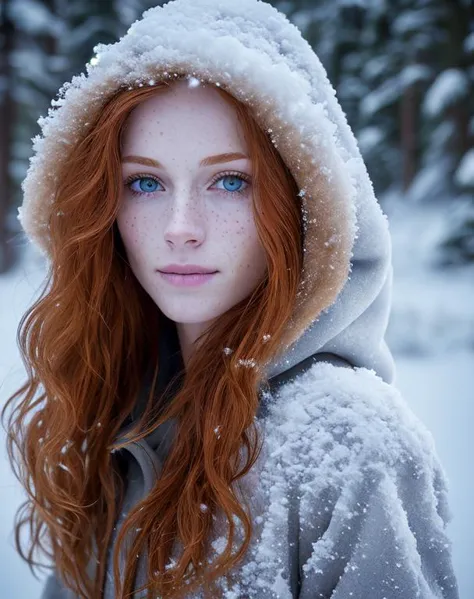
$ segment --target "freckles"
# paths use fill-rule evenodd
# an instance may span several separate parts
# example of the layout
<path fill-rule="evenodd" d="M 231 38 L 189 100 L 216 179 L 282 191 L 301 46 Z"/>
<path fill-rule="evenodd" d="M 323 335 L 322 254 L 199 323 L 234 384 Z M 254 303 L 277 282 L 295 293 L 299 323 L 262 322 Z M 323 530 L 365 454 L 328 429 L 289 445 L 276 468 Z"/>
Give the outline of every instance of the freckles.
<path fill-rule="evenodd" d="M 248 263 L 241 262 L 238 266 L 239 270 L 243 271 L 248 270 L 246 271 L 251 270 L 251 263 L 247 262 Z"/>
<path fill-rule="evenodd" d="M 136 214 L 128 219 L 127 226 L 131 229 L 136 233 L 135 229 L 137 224 L 137 219 Z"/>
<path fill-rule="evenodd" d="M 125 226 L 126 236 L 128 241 L 131 245 L 138 246 L 144 241 L 147 235 L 146 230 L 146 220 L 138 217 L 134 214 L 126 218 L 124 222 Z"/>

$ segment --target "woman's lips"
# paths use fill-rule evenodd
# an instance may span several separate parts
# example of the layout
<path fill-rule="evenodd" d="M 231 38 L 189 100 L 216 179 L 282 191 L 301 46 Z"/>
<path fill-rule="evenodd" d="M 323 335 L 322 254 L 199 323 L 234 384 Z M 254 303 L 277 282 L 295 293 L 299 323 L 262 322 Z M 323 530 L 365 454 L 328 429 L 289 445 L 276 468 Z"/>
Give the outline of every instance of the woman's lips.
<path fill-rule="evenodd" d="M 171 284 L 175 286 L 183 287 L 196 286 L 203 284 L 209 281 L 214 277 L 217 272 L 213 273 L 180 274 L 170 273 L 166 273 L 159 271 L 160 276 L 166 281 Z"/>

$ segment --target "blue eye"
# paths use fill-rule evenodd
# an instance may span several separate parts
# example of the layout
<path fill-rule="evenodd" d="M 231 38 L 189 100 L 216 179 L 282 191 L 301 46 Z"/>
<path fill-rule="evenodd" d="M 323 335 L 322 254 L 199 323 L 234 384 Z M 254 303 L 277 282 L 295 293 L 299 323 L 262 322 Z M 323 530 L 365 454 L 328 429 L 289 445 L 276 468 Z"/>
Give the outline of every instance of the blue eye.
<path fill-rule="evenodd" d="M 159 181 L 152 177 L 138 177 L 128 183 L 129 187 L 132 192 L 136 194 L 147 193 L 152 193 L 156 191 L 158 185 L 160 185 Z M 132 187 L 137 183 L 139 189 Z"/>
<path fill-rule="evenodd" d="M 237 191 L 241 191 L 242 184 L 244 183 L 243 179 L 235 175 L 227 175 L 218 180 L 224 182 L 223 184 L 226 191 L 232 192 Z"/>
<path fill-rule="evenodd" d="M 226 173 L 221 175 L 214 179 L 213 184 L 217 183 L 222 181 L 224 186 L 217 188 L 225 193 L 229 193 L 235 195 L 235 193 L 242 194 L 246 191 L 249 185 L 249 180 L 250 178 L 246 175 L 235 173 Z"/>

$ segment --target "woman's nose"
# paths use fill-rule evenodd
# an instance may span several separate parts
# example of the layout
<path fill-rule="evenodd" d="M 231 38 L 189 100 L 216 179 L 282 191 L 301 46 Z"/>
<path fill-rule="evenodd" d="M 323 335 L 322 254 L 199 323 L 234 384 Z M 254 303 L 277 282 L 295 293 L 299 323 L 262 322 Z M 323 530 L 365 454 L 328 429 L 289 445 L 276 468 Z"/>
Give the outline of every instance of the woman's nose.
<path fill-rule="evenodd" d="M 202 211 L 195 201 L 190 197 L 183 197 L 183 193 L 180 198 L 177 198 L 172 204 L 168 214 L 164 232 L 165 240 L 171 242 L 175 245 L 184 244 L 189 241 L 202 243 L 205 237 L 205 220 Z"/>

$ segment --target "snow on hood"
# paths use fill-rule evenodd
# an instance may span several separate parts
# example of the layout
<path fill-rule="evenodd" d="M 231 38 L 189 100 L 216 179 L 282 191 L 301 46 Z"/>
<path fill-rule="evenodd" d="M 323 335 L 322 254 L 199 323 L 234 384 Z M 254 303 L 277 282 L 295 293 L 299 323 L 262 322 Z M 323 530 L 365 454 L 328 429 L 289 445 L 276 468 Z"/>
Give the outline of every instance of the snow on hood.
<path fill-rule="evenodd" d="M 119 89 L 153 84 L 160 79 L 172 79 L 178 74 L 188 74 L 191 85 L 200 80 L 218 85 L 249 106 L 260 125 L 267 132 L 294 176 L 300 191 L 295 201 L 300 201 L 304 220 L 305 250 L 301 288 L 284 339 L 285 351 L 268 366 L 266 373 L 270 379 L 316 353 L 331 352 L 357 366 L 373 369 L 388 383 L 393 380 L 393 360 L 384 340 L 391 300 L 391 246 L 387 220 L 376 200 L 370 180 L 355 139 L 320 61 L 297 27 L 271 5 L 258 0 L 175 0 L 147 10 L 118 42 L 94 47 L 95 56 L 86 66 L 86 71 L 63 85 L 47 116 L 38 119 L 42 134 L 33 139 L 33 154 L 23 185 L 24 198 L 18 217 L 29 239 L 49 258 L 48 220 L 54 204 L 56 173 L 67 155 L 67 150 L 87 133 L 88 126 L 106 100 Z"/>

